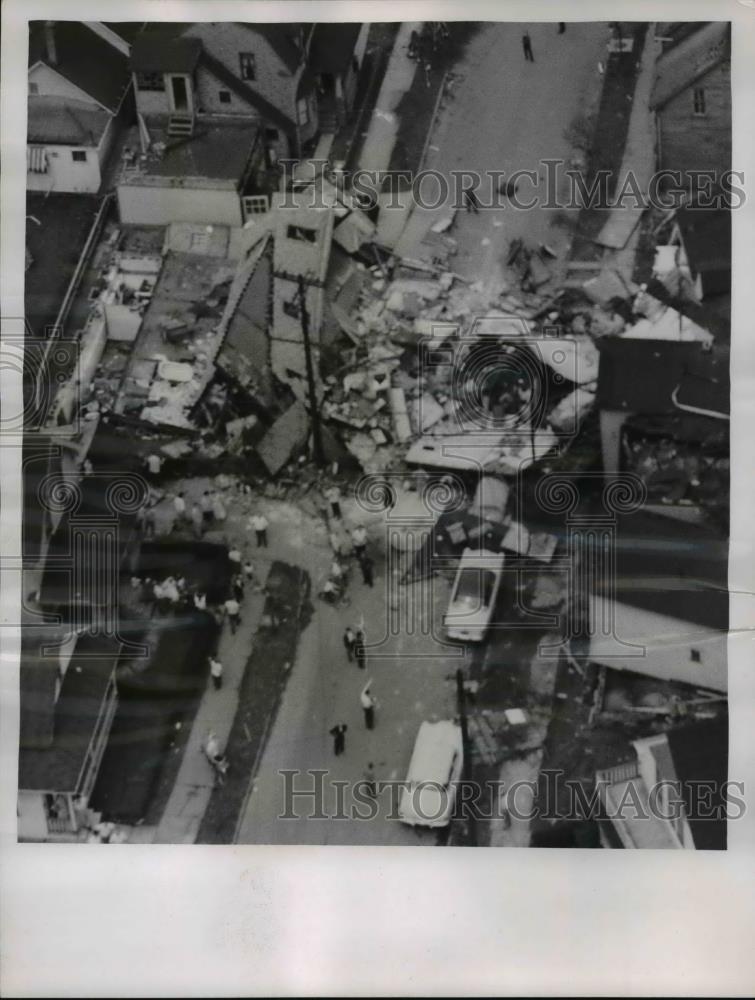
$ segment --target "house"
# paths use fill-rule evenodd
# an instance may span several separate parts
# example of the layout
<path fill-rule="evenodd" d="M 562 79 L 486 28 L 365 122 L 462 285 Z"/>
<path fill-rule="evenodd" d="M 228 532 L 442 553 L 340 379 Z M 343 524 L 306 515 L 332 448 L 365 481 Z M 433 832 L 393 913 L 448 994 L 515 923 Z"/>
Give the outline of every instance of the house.
<path fill-rule="evenodd" d="M 212 22 L 166 27 L 148 26 L 134 41 L 131 54 L 137 109 L 147 123 L 171 119 L 173 130 L 190 134 L 195 119 L 205 117 L 238 118 L 255 123 L 263 130 L 268 165 L 272 167 L 281 156 L 300 156 L 324 126 L 334 131 L 351 107 L 366 45 L 368 25 L 265 24 L 233 22 Z"/>
<path fill-rule="evenodd" d="M 134 132 L 132 144 L 126 147 L 116 187 L 119 216 L 123 224 L 166 226 L 175 223 L 200 223 L 241 228 L 248 216 L 268 208 L 267 195 L 260 194 L 259 175 L 264 168 L 264 151 L 260 129 L 251 121 L 220 122 L 216 119 L 204 119 L 194 127 L 190 136 L 172 136 L 169 128 L 160 130 L 154 122 L 149 128 L 150 145 L 144 153 L 138 155 L 139 139 Z"/>
<path fill-rule="evenodd" d="M 687 178 L 693 171 L 714 171 L 718 177 L 731 168 L 731 113 L 730 30 L 728 22 L 709 22 L 683 37 L 660 55 L 656 65 L 656 75 L 649 106 L 656 116 L 657 161 L 659 169 L 679 171 Z"/>
<path fill-rule="evenodd" d="M 30 22 L 28 89 L 27 188 L 49 192 L 97 193 L 101 185 L 103 169 L 119 130 L 127 124 L 133 112 L 131 81 L 127 54 L 92 28 L 81 22 Z"/>
<path fill-rule="evenodd" d="M 632 515 L 620 515 L 616 518 L 610 558 L 603 572 L 595 571 L 589 597 L 589 609 L 591 630 L 588 658 L 594 664 L 719 692 L 727 691 L 728 579 L 728 543 L 724 534 L 711 527 L 663 517 L 644 508 Z"/>
<path fill-rule="evenodd" d="M 724 312 L 730 300 L 731 290 L 731 211 L 727 208 L 701 210 L 685 207 L 677 211 L 669 243 L 679 246 L 694 285 L 696 300 Z"/>
<path fill-rule="evenodd" d="M 604 845 L 627 848 L 725 850 L 727 843 L 726 797 L 725 793 L 728 776 L 728 723 L 725 717 L 671 728 L 666 732 L 633 741 L 636 758 L 596 773 L 596 784 L 605 814 L 601 832 Z"/>
<path fill-rule="evenodd" d="M 729 355 L 728 346 L 695 341 L 639 339 L 632 337 L 606 337 L 601 341 L 597 402 L 599 413 L 603 470 L 610 475 L 623 470 L 641 476 L 648 490 L 648 501 L 658 513 L 695 518 L 700 506 L 725 503 L 728 492 Z"/>

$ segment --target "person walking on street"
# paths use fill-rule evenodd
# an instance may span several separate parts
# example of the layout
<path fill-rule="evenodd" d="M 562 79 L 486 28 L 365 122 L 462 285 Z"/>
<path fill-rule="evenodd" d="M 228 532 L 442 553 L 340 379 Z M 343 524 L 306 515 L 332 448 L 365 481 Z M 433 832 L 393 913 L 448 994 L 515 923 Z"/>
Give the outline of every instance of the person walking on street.
<path fill-rule="evenodd" d="M 234 635 L 241 621 L 239 602 L 234 598 L 229 598 L 224 605 L 225 611 L 229 624 L 232 635 Z"/>
<path fill-rule="evenodd" d="M 209 661 L 210 665 L 210 672 L 213 685 L 215 690 L 220 690 L 222 686 L 223 667 L 220 661 L 211 656 Z"/>
<path fill-rule="evenodd" d="M 372 559 L 369 556 L 365 555 L 360 559 L 360 566 L 362 573 L 364 584 L 370 587 L 374 587 L 374 564 Z"/>
<path fill-rule="evenodd" d="M 463 190 L 463 199 L 467 212 L 474 211 L 475 214 L 479 214 L 479 200 L 475 192 L 470 189 Z"/>
<path fill-rule="evenodd" d="M 534 57 L 529 32 L 527 31 L 522 37 L 522 41 L 524 56 L 526 61 L 534 62 Z"/>
<path fill-rule="evenodd" d="M 373 799 L 377 797 L 377 792 L 376 779 L 373 762 L 370 761 L 364 770 L 363 775 L 363 779 L 367 793 Z"/>
<path fill-rule="evenodd" d="M 228 762 L 225 754 L 221 752 L 218 740 L 214 732 L 209 730 L 203 749 L 214 770 L 219 783 L 222 784 L 226 773 L 228 769 Z"/>
<path fill-rule="evenodd" d="M 204 527 L 211 527 L 214 518 L 212 497 L 209 490 L 205 490 L 200 500 L 200 504 L 202 513 Z"/>
<path fill-rule="evenodd" d="M 360 695 L 360 702 L 364 713 L 365 725 L 368 730 L 374 729 L 376 703 L 370 692 L 372 680 L 371 678 L 363 689 Z"/>
<path fill-rule="evenodd" d="M 337 756 L 341 755 L 345 749 L 345 734 L 348 728 L 346 724 L 341 723 L 336 725 L 329 730 L 330 735 L 332 735 L 334 740 L 334 754 Z"/>
<path fill-rule="evenodd" d="M 366 530 L 362 524 L 358 524 L 354 529 L 351 534 L 353 549 L 357 559 L 361 561 L 366 552 L 367 536 Z"/>
<path fill-rule="evenodd" d="M 244 564 L 243 569 L 244 575 L 246 579 L 247 583 L 253 583 L 255 574 L 254 567 L 253 563 L 248 559 Z"/>
<path fill-rule="evenodd" d="M 186 519 L 186 504 L 183 492 L 178 492 L 173 500 L 173 504 L 175 517 L 174 522 L 174 527 L 180 527 Z"/>
<path fill-rule="evenodd" d="M 344 646 L 346 650 L 348 661 L 350 664 L 353 660 L 356 641 L 356 635 L 351 627 L 348 625 L 344 632 L 343 639 Z"/>
<path fill-rule="evenodd" d="M 243 577 L 239 574 L 234 577 L 232 585 L 233 596 L 239 604 L 244 600 L 245 591 Z"/>
<path fill-rule="evenodd" d="M 269 523 L 264 514 L 259 512 L 250 519 L 251 525 L 256 535 L 257 547 L 268 547 L 267 530 Z"/>
<path fill-rule="evenodd" d="M 360 629 L 357 633 L 356 639 L 354 645 L 354 655 L 357 665 L 361 669 L 365 669 L 365 664 L 366 654 L 364 642 L 364 632 Z"/>
<path fill-rule="evenodd" d="M 333 485 L 325 491 L 325 498 L 330 504 L 332 516 L 336 519 L 341 519 L 342 515 L 340 504 L 341 498 L 341 493 L 340 489 L 337 485 Z"/>

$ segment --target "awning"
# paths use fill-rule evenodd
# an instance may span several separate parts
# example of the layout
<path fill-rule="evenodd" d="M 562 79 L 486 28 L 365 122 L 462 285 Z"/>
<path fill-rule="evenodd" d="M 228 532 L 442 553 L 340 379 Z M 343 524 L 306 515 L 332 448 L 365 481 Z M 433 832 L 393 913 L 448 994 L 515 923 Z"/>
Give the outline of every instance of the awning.
<path fill-rule="evenodd" d="M 46 149 L 43 147 L 27 146 L 27 167 L 28 171 L 36 173 L 46 173 L 48 166 L 48 159 Z"/>

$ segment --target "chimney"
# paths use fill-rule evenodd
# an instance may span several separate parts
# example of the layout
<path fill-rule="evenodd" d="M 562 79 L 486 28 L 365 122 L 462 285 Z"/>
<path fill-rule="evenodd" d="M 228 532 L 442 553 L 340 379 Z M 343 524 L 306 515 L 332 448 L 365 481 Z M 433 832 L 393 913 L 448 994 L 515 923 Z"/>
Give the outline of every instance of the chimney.
<path fill-rule="evenodd" d="M 54 29 L 55 21 L 46 21 L 44 30 L 45 36 L 45 44 L 47 61 L 52 65 L 57 65 L 57 54 Z"/>

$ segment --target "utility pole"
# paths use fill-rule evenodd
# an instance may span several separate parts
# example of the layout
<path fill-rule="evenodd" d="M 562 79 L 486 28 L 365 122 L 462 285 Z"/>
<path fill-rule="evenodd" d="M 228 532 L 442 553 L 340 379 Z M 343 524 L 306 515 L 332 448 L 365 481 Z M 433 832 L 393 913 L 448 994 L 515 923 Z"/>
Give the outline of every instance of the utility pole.
<path fill-rule="evenodd" d="M 460 667 L 456 672 L 457 702 L 462 738 L 463 758 L 462 781 L 468 781 L 470 773 L 470 746 L 466 706 L 465 673 Z M 473 846 L 477 846 L 477 836 L 476 819 L 473 808 L 466 818 L 469 844 Z"/>
<path fill-rule="evenodd" d="M 322 288 L 323 283 L 301 274 L 294 274 L 283 271 L 275 271 L 273 277 L 295 282 L 297 286 L 297 298 L 302 332 L 306 371 L 313 444 L 313 455 L 315 463 L 322 469 L 326 464 L 323 446 L 319 406 L 317 395 L 310 337 L 309 318 L 306 305 L 306 291 L 308 286 Z"/>

